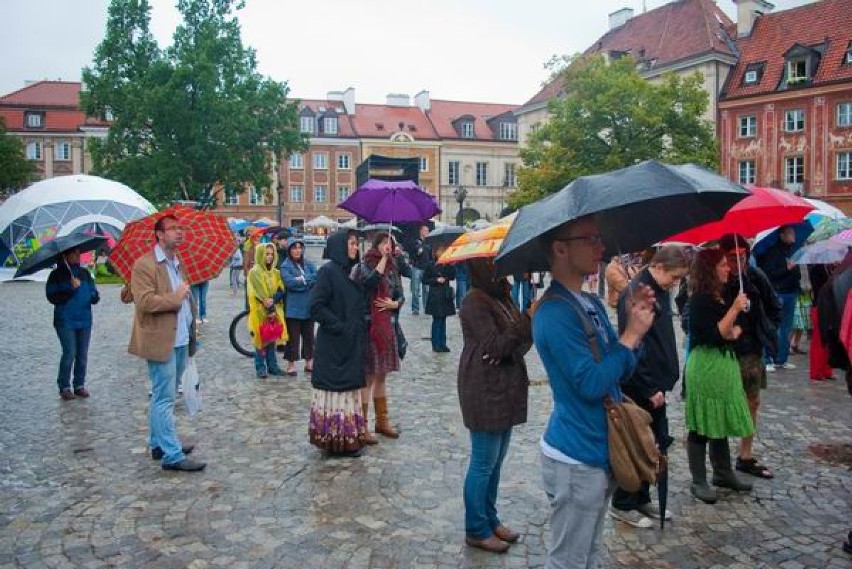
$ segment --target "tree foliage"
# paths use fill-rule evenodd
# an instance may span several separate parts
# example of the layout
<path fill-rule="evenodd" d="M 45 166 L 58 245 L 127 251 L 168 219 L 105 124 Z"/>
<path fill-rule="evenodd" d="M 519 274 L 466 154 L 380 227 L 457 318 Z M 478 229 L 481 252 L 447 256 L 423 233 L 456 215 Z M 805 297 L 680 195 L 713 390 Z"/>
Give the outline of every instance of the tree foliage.
<path fill-rule="evenodd" d="M 33 180 L 36 170 L 35 166 L 32 161 L 28 160 L 25 155 L 25 149 L 23 141 L 19 137 L 12 135 L 8 135 L 4 118 L 0 116 L 0 191 L 5 192 L 19 189 L 27 185 Z"/>
<path fill-rule="evenodd" d="M 668 74 L 657 84 L 641 78 L 631 57 L 625 57 L 608 63 L 600 54 L 567 59 L 567 65 L 556 73 L 556 79 L 564 82 L 564 96 L 550 102 L 550 120 L 531 135 L 521 154 L 524 165 L 519 171 L 519 188 L 509 197 L 512 206 L 521 206 L 558 191 L 577 177 L 612 171 L 650 158 L 673 164 L 691 162 L 712 168 L 716 168 L 717 150 L 712 126 L 702 118 L 708 104 L 708 95 L 702 88 L 703 79 L 699 73 L 686 77 Z"/>
<path fill-rule="evenodd" d="M 244 4 L 236 0 L 179 0 L 177 6 L 183 20 L 174 33 L 172 46 L 161 51 L 150 31 L 150 6 L 147 0 L 111 0 L 105 37 L 95 52 L 93 67 L 84 69 L 83 77 L 87 90 L 82 96 L 86 112 L 113 120 L 107 138 L 92 145 L 94 172 L 126 183 L 157 204 L 177 199 L 203 199 L 217 183 L 238 192 L 249 186 L 269 188 L 276 159 L 306 147 L 306 141 L 298 130 L 297 104 L 287 101 L 288 85 L 261 76 L 256 70 L 255 51 L 242 45 L 240 26 L 235 14 Z"/>

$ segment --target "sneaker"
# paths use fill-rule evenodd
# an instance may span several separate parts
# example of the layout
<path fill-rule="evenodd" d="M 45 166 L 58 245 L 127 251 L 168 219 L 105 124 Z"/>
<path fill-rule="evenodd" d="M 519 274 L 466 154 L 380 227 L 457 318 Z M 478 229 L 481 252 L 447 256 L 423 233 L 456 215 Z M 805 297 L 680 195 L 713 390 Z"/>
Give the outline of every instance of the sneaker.
<path fill-rule="evenodd" d="M 620 510 L 616 508 L 610 508 L 610 515 L 614 518 L 624 522 L 634 527 L 641 528 L 651 528 L 655 525 L 653 521 L 638 510 Z"/>
<path fill-rule="evenodd" d="M 183 384 L 179 384 L 177 388 L 177 393 L 179 394 L 183 394 L 184 390 Z"/>
<path fill-rule="evenodd" d="M 209 319 L 207 317 L 203 317 L 201 320 L 202 323 L 205 324 L 209 323 Z"/>
<path fill-rule="evenodd" d="M 766 364 L 765 369 L 766 372 L 771 373 L 776 371 L 776 368 L 774 364 Z"/>
<path fill-rule="evenodd" d="M 783 369 L 788 370 L 792 370 L 796 369 L 796 365 L 789 362 L 785 363 L 780 366 Z"/>
<path fill-rule="evenodd" d="M 203 324 L 203 322 L 201 318 L 197 318 L 195 322 L 197 326 L 198 324 L 199 326 Z"/>
<path fill-rule="evenodd" d="M 640 505 L 637 509 L 639 512 L 650 518 L 659 519 L 660 517 L 660 509 L 656 504 L 652 503 L 646 503 L 648 504 Z M 674 517 L 670 509 L 667 509 L 665 515 L 665 520 L 670 520 Z"/>

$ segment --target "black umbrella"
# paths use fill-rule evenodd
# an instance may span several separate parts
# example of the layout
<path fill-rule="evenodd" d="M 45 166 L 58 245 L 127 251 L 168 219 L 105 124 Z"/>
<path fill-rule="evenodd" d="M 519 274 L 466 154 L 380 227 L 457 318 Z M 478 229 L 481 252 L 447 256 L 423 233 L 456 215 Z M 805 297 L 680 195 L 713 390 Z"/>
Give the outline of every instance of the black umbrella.
<path fill-rule="evenodd" d="M 564 223 L 594 213 L 609 254 L 642 250 L 675 233 L 720 218 L 736 203 L 750 194 L 746 188 L 708 170 L 692 164 L 673 166 L 651 160 L 636 165 L 604 174 L 578 178 L 557 193 L 522 208 L 514 222 L 495 260 L 498 273 L 502 275 L 550 270 L 538 237 Z"/>
<path fill-rule="evenodd" d="M 26 258 L 15 273 L 15 278 L 35 273 L 40 270 L 52 267 L 60 262 L 62 253 L 75 249 L 84 252 L 91 251 L 103 246 L 108 242 L 104 236 L 76 233 L 56 238 L 39 247 L 33 254 Z"/>
<path fill-rule="evenodd" d="M 467 232 L 466 231 L 465 227 L 448 225 L 435 229 L 428 233 L 424 240 L 428 244 L 434 249 L 443 246 L 448 246 L 453 242 L 461 235 Z"/>
<path fill-rule="evenodd" d="M 668 493 L 668 460 L 667 451 L 674 440 L 669 434 L 668 421 L 663 408 L 654 422 L 655 430 L 655 437 L 661 454 L 659 471 L 657 481 L 657 490 L 660 514 L 660 527 L 664 530 Z"/>

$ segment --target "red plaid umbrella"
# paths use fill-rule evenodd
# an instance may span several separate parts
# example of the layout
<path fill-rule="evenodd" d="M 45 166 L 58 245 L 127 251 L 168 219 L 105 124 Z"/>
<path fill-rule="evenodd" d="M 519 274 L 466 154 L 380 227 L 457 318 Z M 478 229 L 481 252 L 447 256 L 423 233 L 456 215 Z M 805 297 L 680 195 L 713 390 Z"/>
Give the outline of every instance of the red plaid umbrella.
<path fill-rule="evenodd" d="M 127 224 L 118 242 L 109 256 L 109 261 L 117 273 L 126 281 L 130 281 L 132 267 L 136 260 L 153 249 L 156 241 L 154 227 L 158 219 L 168 215 L 175 216 L 184 227 L 184 242 L 178 249 L 179 258 L 189 284 L 195 284 L 215 278 L 227 264 L 236 247 L 235 238 L 225 219 L 207 211 L 199 211 L 178 204 L 167 209 Z"/>

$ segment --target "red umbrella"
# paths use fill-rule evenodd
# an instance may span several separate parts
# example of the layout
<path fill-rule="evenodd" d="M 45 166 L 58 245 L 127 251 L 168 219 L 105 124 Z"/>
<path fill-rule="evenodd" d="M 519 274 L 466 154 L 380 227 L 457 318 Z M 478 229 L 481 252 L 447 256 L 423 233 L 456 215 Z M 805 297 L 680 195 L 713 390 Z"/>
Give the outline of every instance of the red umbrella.
<path fill-rule="evenodd" d="M 202 211 L 176 205 L 164 210 L 127 224 L 118 242 L 111 252 L 109 260 L 114 269 L 125 281 L 129 282 L 133 265 L 139 257 L 153 250 L 155 243 L 154 227 L 158 219 L 168 215 L 175 216 L 184 228 L 184 242 L 178 249 L 178 255 L 189 284 L 195 284 L 215 278 L 227 264 L 236 247 L 235 237 L 224 218 L 208 211 Z"/>
<path fill-rule="evenodd" d="M 715 240 L 729 233 L 736 233 L 751 238 L 761 231 L 781 225 L 799 223 L 811 211 L 815 209 L 813 205 L 802 198 L 782 190 L 770 188 L 750 187 L 751 195 L 735 204 L 722 219 L 695 227 L 667 238 L 662 242 L 679 242 L 697 244 Z"/>

